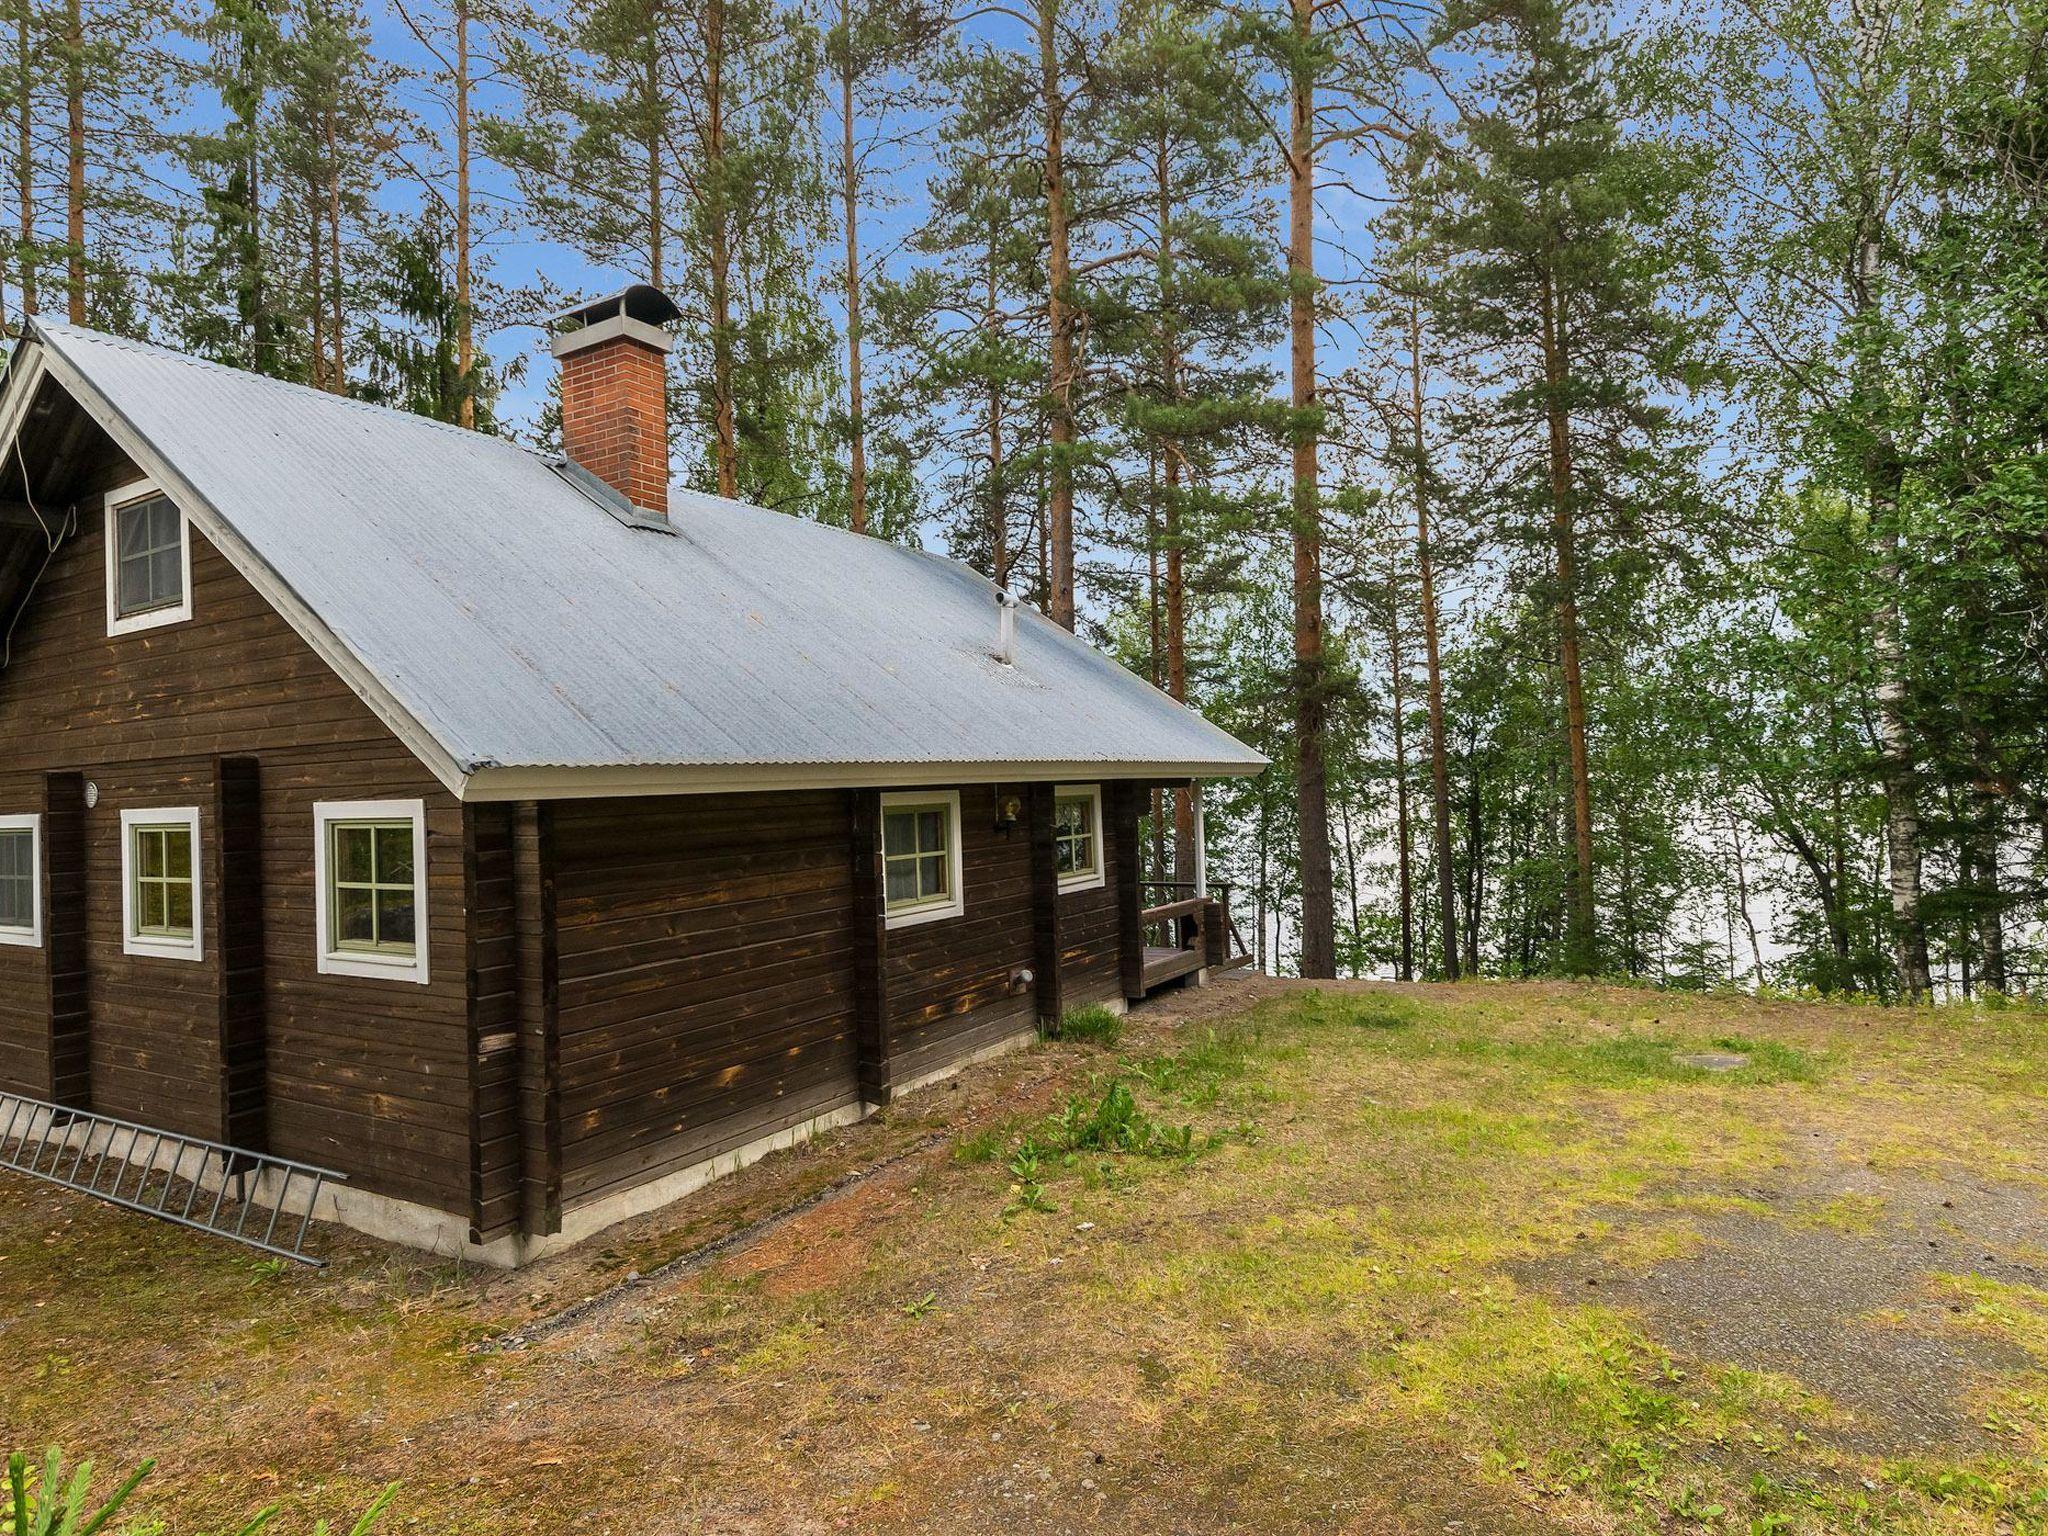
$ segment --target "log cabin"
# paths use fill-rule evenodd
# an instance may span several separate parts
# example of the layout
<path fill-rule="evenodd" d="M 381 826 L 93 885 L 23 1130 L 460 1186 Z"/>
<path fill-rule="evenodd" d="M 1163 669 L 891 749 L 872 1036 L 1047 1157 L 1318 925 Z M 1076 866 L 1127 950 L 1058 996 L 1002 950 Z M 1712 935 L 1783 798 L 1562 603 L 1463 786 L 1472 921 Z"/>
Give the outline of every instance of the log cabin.
<path fill-rule="evenodd" d="M 644 284 L 564 313 L 552 346 L 561 367 L 562 455 L 68 325 L 31 321 L 8 363 L 0 416 L 0 1090 L 46 1107 L 46 1122 L 87 1113 L 338 1172 L 312 1214 L 411 1245 L 511 1266 L 689 1192 L 709 1177 L 878 1107 L 1091 1002 L 1120 1008 L 1147 989 L 1138 828 L 1152 789 L 1261 770 L 1262 757 L 962 565 L 922 551 L 670 486 L 666 391 L 674 305 Z M 1195 959 L 1222 957 L 1213 920 Z"/>

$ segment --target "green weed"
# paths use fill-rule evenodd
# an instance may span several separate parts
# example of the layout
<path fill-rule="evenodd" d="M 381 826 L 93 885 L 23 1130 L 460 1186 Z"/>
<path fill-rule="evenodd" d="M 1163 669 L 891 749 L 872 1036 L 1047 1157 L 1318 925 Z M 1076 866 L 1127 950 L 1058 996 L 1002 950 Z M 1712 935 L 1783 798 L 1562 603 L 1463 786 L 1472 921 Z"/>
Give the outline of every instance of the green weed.
<path fill-rule="evenodd" d="M 1058 1025 L 1057 1036 L 1062 1041 L 1094 1044 L 1113 1049 L 1122 1039 L 1124 1020 L 1103 1005 L 1091 1005 L 1067 1012 Z"/>

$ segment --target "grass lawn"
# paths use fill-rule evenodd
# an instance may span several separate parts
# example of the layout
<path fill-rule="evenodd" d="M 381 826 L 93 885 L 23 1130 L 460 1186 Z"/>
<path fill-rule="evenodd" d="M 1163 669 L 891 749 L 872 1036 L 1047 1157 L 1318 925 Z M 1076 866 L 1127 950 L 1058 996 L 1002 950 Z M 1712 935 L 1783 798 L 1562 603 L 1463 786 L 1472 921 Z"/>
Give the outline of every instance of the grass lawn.
<path fill-rule="evenodd" d="M 1431 1531 L 2044 1532 L 2048 1517 L 2048 1015 L 2020 1010 L 1921 1014 L 1558 985 L 1332 986 L 1241 981 L 1146 1008 L 1115 1039 L 1050 1044 L 991 1064 L 527 1272 L 495 1277 L 325 1234 L 331 1269 L 310 1273 L 7 1174 L 0 1187 L 0 1437 L 33 1452 L 54 1441 L 113 1470 L 157 1456 L 130 1529 L 211 1533 L 276 1502 L 283 1532 L 354 1512 L 390 1479 L 404 1485 L 379 1531 Z"/>

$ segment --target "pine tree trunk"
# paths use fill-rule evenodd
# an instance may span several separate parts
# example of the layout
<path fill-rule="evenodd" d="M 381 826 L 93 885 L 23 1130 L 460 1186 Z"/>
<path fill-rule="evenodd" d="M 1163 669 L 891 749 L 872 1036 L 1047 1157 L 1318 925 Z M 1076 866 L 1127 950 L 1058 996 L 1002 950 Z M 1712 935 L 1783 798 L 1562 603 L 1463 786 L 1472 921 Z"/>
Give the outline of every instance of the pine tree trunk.
<path fill-rule="evenodd" d="M 1546 274 L 1541 287 L 1541 335 L 1547 400 L 1546 417 L 1555 563 L 1556 610 L 1570 777 L 1574 871 L 1564 953 L 1567 969 L 1574 974 L 1590 974 L 1596 970 L 1593 843 L 1586 712 L 1581 661 L 1581 630 L 1577 596 L 1577 533 L 1573 499 L 1573 453 L 1563 391 L 1570 367 L 1553 278 Z"/>
<path fill-rule="evenodd" d="M 1439 619 L 1435 591 L 1428 480 L 1429 461 L 1425 429 L 1425 396 L 1422 367 L 1419 301 L 1411 300 L 1409 318 L 1411 370 L 1410 410 L 1414 457 L 1414 490 L 1420 602 L 1425 644 L 1435 846 L 1444 976 L 1453 982 L 1459 978 L 1459 954 L 1445 722 L 1440 656 Z"/>
<path fill-rule="evenodd" d="M 324 123 L 328 174 L 328 220 L 327 227 L 329 275 L 328 294 L 332 357 L 331 387 L 335 394 L 347 394 L 348 381 L 345 357 L 345 298 L 343 281 L 341 187 L 342 183 L 342 165 L 337 139 L 336 114 L 330 109 Z"/>
<path fill-rule="evenodd" d="M 739 495 L 736 402 L 736 352 L 731 309 L 731 217 L 726 185 L 724 34 L 725 0 L 710 0 L 705 9 L 706 45 L 705 84 L 705 180 L 711 189 L 710 236 L 708 251 L 716 471 L 719 495 L 733 499 Z"/>
<path fill-rule="evenodd" d="M 1169 696 L 1185 704 L 1188 697 L 1185 554 L 1182 514 L 1183 453 L 1179 441 L 1170 439 L 1164 444 L 1165 689 Z M 1182 399 L 1182 359 L 1175 303 L 1174 270 L 1177 255 L 1169 144 L 1162 124 L 1155 149 L 1158 243 L 1158 295 L 1161 331 L 1160 366 L 1162 395 L 1177 405 Z M 1173 790 L 1173 880 L 1181 887 L 1192 887 L 1195 876 L 1195 839 L 1194 790 L 1184 786 Z"/>
<path fill-rule="evenodd" d="M 1480 775 L 1477 759 L 1468 751 L 1467 757 L 1470 780 L 1466 819 L 1467 875 L 1467 897 L 1463 930 L 1465 973 L 1476 977 L 1479 971 L 1478 938 L 1485 897 L 1484 822 Z"/>
<path fill-rule="evenodd" d="M 1984 988 L 2003 994 L 2008 988 L 2008 972 L 2002 922 L 2003 901 L 2000 882 L 2002 804 L 1995 784 L 1981 781 L 1974 788 L 1975 814 L 1972 820 L 1973 860 L 1976 867 L 1976 924 L 1981 950 L 1981 975 Z"/>
<path fill-rule="evenodd" d="M 38 311 L 33 150 L 33 98 L 29 87 L 31 64 L 31 0 L 19 0 L 16 21 L 16 58 L 23 86 L 16 101 L 16 151 L 15 184 L 17 198 L 20 269 L 19 278 L 24 318 Z"/>
<path fill-rule="evenodd" d="M 1334 978 L 1334 899 L 1325 760 L 1327 704 L 1325 696 L 1318 457 L 1315 245 L 1314 240 L 1314 84 L 1309 59 L 1315 0 L 1290 0 L 1297 45 L 1303 54 L 1292 81 L 1288 168 L 1291 400 L 1294 415 L 1292 457 L 1294 678 L 1301 905 L 1300 975 L 1312 978 Z"/>
<path fill-rule="evenodd" d="M 324 288 L 324 244 L 320 227 L 321 207 L 317 178 L 309 168 L 306 178 L 306 300 L 311 348 L 309 381 L 315 389 L 326 390 L 328 386 Z"/>
<path fill-rule="evenodd" d="M 846 51 L 840 81 L 841 130 L 842 134 L 841 181 L 845 243 L 845 288 L 849 418 L 849 525 L 856 534 L 868 532 L 867 475 L 862 368 L 862 298 L 857 216 L 859 187 L 854 137 L 856 128 L 853 39 L 851 0 L 841 0 L 840 16 Z"/>
<path fill-rule="evenodd" d="M 469 0 L 454 0 L 455 67 L 453 84 L 456 148 L 455 296 L 458 387 L 456 423 L 472 430 L 476 425 L 472 275 L 471 140 L 469 33 L 470 15 Z"/>
<path fill-rule="evenodd" d="M 1412 888 L 1411 839 L 1405 732 L 1404 664 L 1401 643 L 1397 563 L 1389 582 L 1389 644 L 1390 650 L 1397 845 L 1397 873 L 1400 931 L 1400 948 L 1397 980 L 1412 981 L 1415 975 L 1414 908 Z"/>
<path fill-rule="evenodd" d="M 1075 382 L 1072 327 L 1069 216 L 1064 157 L 1064 102 L 1058 65 L 1056 28 L 1059 0 L 1037 0 L 1044 140 L 1043 180 L 1048 232 L 1048 434 L 1051 445 L 1051 477 L 1047 535 L 1050 618 L 1070 630 L 1075 629 L 1075 580 L 1073 454 L 1078 435 L 1073 411 Z"/>
<path fill-rule="evenodd" d="M 988 482 L 992 577 L 998 588 L 1009 590 L 1011 558 L 1008 539 L 1007 495 L 1005 485 L 1005 405 L 1001 381 L 991 378 L 988 389 Z M 984 332 L 993 337 L 999 323 L 999 231 L 990 229 L 986 254 Z"/>
<path fill-rule="evenodd" d="M 67 120 L 67 301 L 69 322 L 82 325 L 87 321 L 86 265 L 86 129 L 84 67 L 84 39 L 81 0 L 67 0 L 65 64 Z"/>
<path fill-rule="evenodd" d="M 659 0 L 651 0 L 647 7 L 642 86 L 646 121 L 647 190 L 648 282 L 658 289 L 665 287 L 665 193 L 663 167 L 664 140 L 661 127 L 663 114 L 659 77 L 659 43 L 662 21 Z"/>

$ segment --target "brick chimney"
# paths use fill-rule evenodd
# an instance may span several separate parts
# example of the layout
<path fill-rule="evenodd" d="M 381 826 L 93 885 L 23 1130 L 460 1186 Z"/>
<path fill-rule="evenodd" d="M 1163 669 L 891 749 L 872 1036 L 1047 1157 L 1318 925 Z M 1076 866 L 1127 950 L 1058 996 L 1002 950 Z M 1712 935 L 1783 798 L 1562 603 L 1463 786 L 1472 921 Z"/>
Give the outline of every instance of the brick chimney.
<path fill-rule="evenodd" d="M 566 455 L 646 511 L 662 517 L 668 513 L 669 456 L 665 365 L 673 337 L 663 327 L 681 317 L 676 305 L 658 288 L 638 283 L 610 296 L 581 303 L 558 315 L 552 349 L 561 369 L 562 440 Z"/>

